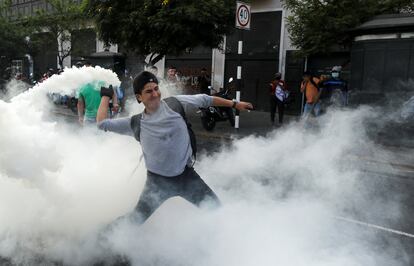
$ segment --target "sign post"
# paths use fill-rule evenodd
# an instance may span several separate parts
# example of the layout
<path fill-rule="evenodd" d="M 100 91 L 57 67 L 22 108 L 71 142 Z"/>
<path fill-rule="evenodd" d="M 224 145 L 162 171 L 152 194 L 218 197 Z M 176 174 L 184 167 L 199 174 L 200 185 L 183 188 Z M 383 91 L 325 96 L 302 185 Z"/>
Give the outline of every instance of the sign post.
<path fill-rule="evenodd" d="M 250 30 L 251 13 L 250 10 L 251 10 L 250 5 L 242 2 L 237 1 L 236 8 L 236 28 L 240 29 L 249 30 Z"/>
<path fill-rule="evenodd" d="M 240 98 L 242 86 L 242 59 L 243 37 L 243 30 L 250 30 L 251 14 L 251 9 L 250 5 L 242 2 L 237 1 L 236 4 L 236 25 L 235 25 L 238 30 L 239 35 L 238 48 L 238 58 L 237 75 L 237 79 L 236 100 L 240 102 Z M 235 129 L 238 130 L 239 128 L 240 114 L 239 110 L 236 110 L 235 123 Z"/>

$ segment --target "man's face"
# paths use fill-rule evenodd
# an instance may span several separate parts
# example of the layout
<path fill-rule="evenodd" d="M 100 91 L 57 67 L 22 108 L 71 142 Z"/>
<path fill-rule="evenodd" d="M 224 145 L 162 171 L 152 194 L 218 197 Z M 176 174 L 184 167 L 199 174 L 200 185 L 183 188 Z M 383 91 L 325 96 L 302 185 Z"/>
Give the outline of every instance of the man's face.
<path fill-rule="evenodd" d="M 335 78 L 339 78 L 339 71 L 332 71 L 331 74 L 332 77 Z"/>
<path fill-rule="evenodd" d="M 168 77 L 175 77 L 176 73 L 176 69 L 172 68 L 171 68 L 167 70 L 167 73 Z"/>
<path fill-rule="evenodd" d="M 143 103 L 145 107 L 151 110 L 157 109 L 159 107 L 160 103 L 161 93 L 159 89 L 158 84 L 154 82 L 150 82 L 146 84 L 141 92 L 141 94 L 136 94 L 136 98 Z"/>

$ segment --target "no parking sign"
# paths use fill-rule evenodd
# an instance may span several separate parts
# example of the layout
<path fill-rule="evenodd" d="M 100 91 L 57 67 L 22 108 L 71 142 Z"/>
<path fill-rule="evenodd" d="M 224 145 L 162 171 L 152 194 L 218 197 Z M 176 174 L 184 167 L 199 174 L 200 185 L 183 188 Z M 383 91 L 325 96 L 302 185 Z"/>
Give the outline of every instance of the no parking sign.
<path fill-rule="evenodd" d="M 236 7 L 236 28 L 249 30 L 250 28 L 250 22 L 251 18 L 250 5 L 245 3 L 241 2 L 238 1 Z"/>

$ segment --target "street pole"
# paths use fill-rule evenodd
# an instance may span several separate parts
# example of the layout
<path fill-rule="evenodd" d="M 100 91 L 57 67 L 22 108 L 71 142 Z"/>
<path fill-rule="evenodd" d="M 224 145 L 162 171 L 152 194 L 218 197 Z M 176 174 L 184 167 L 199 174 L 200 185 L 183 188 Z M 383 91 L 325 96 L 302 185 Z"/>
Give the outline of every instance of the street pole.
<path fill-rule="evenodd" d="M 238 44 L 238 58 L 237 63 L 238 61 L 237 71 L 236 94 L 236 101 L 240 103 L 240 97 L 242 86 L 242 62 L 243 40 L 243 30 L 250 30 L 250 19 L 251 15 L 250 9 L 250 5 L 236 0 L 236 28 L 238 28 L 238 35 L 239 39 Z M 235 129 L 237 130 L 239 129 L 240 113 L 236 108 L 235 123 Z"/>
<path fill-rule="evenodd" d="M 238 59 L 237 74 L 236 93 L 236 101 L 240 101 L 241 96 L 242 82 L 242 60 L 243 40 L 243 30 L 239 29 L 238 30 L 239 39 L 238 44 Z M 236 109 L 235 122 L 235 129 L 238 130 L 239 128 L 240 115 L 240 111 Z"/>

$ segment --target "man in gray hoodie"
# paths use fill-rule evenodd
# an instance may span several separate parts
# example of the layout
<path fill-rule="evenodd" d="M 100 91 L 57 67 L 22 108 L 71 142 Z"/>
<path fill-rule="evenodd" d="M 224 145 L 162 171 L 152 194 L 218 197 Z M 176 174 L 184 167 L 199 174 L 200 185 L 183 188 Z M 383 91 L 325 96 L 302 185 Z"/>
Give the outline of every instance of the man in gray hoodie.
<path fill-rule="evenodd" d="M 158 80 L 152 73 L 144 71 L 134 79 L 133 88 L 138 103 L 143 103 L 145 108 L 143 113 L 129 118 L 107 119 L 108 104 L 113 92 L 112 88 L 101 88 L 101 101 L 97 116 L 97 124 L 100 129 L 133 136 L 140 141 L 147 171 L 147 180 L 135 209 L 138 218 L 138 222 L 142 223 L 165 201 L 171 197 L 180 196 L 199 207 L 202 202 L 209 200 L 216 205 L 220 204 L 218 197 L 201 178 L 193 168 L 192 147 L 188 128 L 184 116 L 171 108 L 166 99 L 161 101 L 161 93 L 158 86 Z M 200 94 L 196 95 L 182 95 L 171 97 L 185 109 L 192 107 L 225 106 L 241 110 L 249 110 L 254 108 L 251 103 L 225 99 L 218 97 Z"/>

